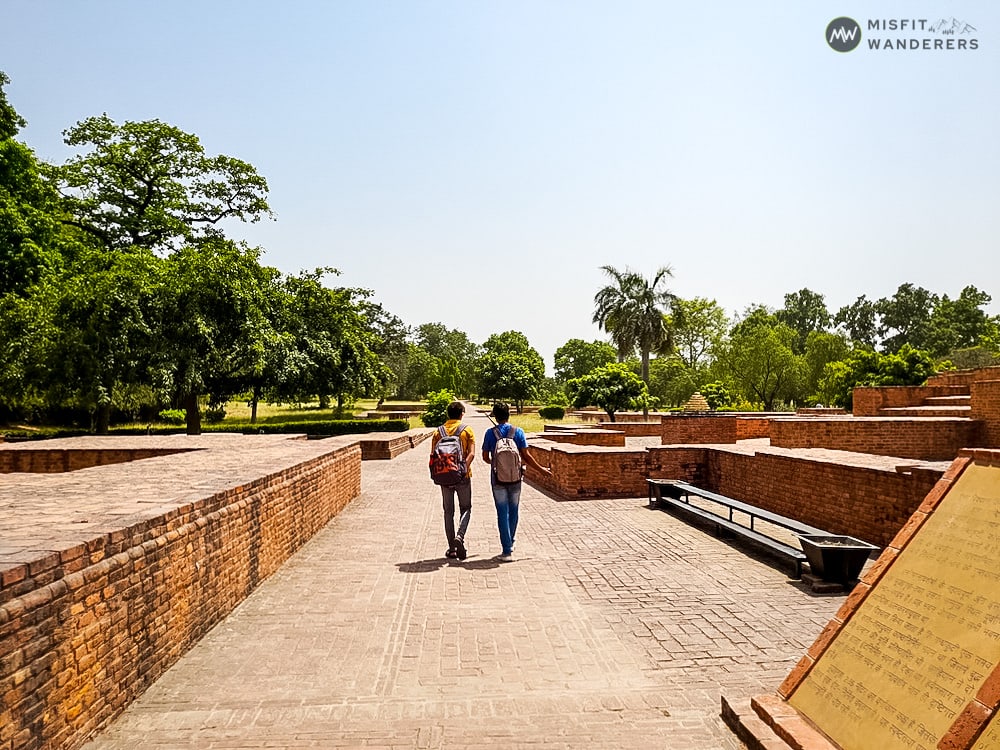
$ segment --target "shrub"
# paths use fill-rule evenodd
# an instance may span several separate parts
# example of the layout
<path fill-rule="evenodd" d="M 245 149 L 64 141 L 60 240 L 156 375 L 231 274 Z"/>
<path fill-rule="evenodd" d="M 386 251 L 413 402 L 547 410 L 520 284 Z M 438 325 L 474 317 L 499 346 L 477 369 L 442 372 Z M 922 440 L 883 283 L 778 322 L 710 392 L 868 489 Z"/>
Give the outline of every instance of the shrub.
<path fill-rule="evenodd" d="M 158 417 L 160 422 L 173 425 L 182 425 L 186 423 L 186 410 L 182 409 L 167 409 L 159 412 Z"/>
<path fill-rule="evenodd" d="M 204 417 L 207 423 L 218 423 L 223 421 L 226 416 L 226 412 L 224 408 L 211 409 L 211 408 L 204 411 Z"/>
<path fill-rule="evenodd" d="M 428 395 L 428 402 L 427 409 L 419 416 L 424 425 L 428 427 L 437 427 L 443 425 L 447 420 L 447 408 L 450 403 L 455 400 L 454 396 L 447 390 L 441 390 Z"/>
<path fill-rule="evenodd" d="M 539 408 L 538 415 L 544 419 L 550 419 L 559 420 L 563 419 L 565 415 L 565 411 L 564 407 L 553 404 L 552 404 Z"/>

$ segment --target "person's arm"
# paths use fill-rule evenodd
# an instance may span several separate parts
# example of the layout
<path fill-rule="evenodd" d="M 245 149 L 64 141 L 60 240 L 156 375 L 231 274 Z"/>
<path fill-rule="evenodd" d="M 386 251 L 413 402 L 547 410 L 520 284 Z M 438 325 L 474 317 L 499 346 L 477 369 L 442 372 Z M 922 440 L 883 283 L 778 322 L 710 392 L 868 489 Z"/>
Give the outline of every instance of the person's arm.
<path fill-rule="evenodd" d="M 522 430 L 519 434 L 515 433 L 515 440 L 518 444 L 519 451 L 522 458 L 522 462 L 526 463 L 543 474 L 551 475 L 551 470 L 541 465 L 534 457 L 531 453 L 524 433 Z"/>
<path fill-rule="evenodd" d="M 463 436 L 465 444 L 463 447 L 464 457 L 465 463 L 467 468 L 471 467 L 475 457 L 475 439 L 471 428 L 466 428 L 464 432 L 468 435 Z"/>

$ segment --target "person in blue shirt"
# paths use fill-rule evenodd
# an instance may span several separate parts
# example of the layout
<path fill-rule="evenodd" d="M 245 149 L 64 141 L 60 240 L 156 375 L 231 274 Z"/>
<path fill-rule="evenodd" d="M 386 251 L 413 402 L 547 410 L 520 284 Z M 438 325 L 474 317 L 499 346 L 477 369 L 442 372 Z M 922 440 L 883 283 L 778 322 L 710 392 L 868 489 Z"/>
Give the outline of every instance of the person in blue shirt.
<path fill-rule="evenodd" d="M 491 465 L 491 486 L 497 512 L 498 524 L 502 552 L 496 559 L 502 562 L 511 561 L 515 543 L 516 532 L 519 518 L 519 505 L 522 483 L 521 479 L 510 482 L 500 482 L 492 465 L 498 441 L 512 436 L 521 458 L 521 465 L 527 464 L 544 474 L 551 474 L 550 470 L 540 465 L 530 453 L 524 432 L 521 428 L 515 427 L 509 423 L 509 405 L 499 401 L 492 407 L 492 415 L 497 423 L 496 427 L 485 432 L 482 448 L 483 461 Z"/>

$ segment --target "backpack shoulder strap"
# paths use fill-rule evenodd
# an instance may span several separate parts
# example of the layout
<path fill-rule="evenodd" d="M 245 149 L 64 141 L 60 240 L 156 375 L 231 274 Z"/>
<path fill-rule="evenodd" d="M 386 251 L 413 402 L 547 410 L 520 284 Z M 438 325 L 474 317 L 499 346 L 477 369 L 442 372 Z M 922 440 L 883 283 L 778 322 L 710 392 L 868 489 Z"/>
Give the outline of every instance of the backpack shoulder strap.
<path fill-rule="evenodd" d="M 448 434 L 444 426 L 445 425 L 442 425 L 438 427 L 439 435 L 441 437 L 446 437 Z"/>
<path fill-rule="evenodd" d="M 454 433 L 451 433 L 455 436 L 461 437 L 462 433 L 465 431 L 466 427 L 465 423 L 460 423 Z"/>

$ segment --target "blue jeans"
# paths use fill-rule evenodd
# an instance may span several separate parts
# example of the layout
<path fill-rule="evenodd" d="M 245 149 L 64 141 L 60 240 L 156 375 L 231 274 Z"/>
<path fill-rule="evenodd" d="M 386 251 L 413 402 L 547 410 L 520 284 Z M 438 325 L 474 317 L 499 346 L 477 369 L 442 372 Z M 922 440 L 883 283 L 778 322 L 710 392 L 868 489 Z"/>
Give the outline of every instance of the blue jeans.
<path fill-rule="evenodd" d="M 503 555 L 510 555 L 514 546 L 519 516 L 519 505 L 522 483 L 518 482 L 509 484 L 498 484 L 494 482 L 491 487 L 497 512 L 498 526 Z"/>

